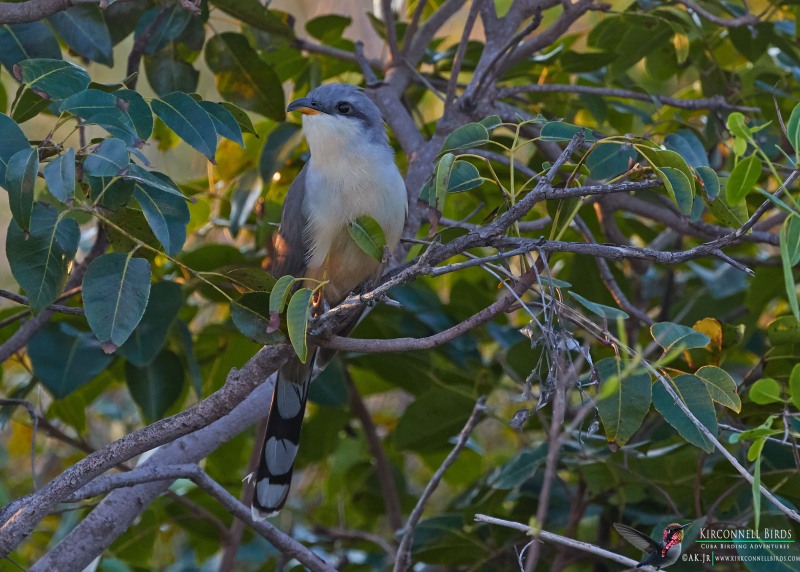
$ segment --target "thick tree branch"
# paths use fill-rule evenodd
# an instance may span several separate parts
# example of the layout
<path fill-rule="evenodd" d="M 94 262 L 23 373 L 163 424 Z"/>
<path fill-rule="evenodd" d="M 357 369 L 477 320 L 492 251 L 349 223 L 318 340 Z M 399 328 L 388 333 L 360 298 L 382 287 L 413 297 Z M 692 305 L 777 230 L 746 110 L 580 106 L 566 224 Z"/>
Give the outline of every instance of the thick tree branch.
<path fill-rule="evenodd" d="M 0 3 L 0 25 L 5 24 L 12 24 L 29 23 L 41 20 L 53 14 L 64 11 L 74 6 L 87 4 L 98 5 L 107 4 L 107 0 L 28 0 L 18 3 L 14 3 L 4 2 Z"/>
<path fill-rule="evenodd" d="M 233 370 L 222 388 L 193 407 L 134 432 L 96 451 L 63 472 L 38 492 L 13 502 L 0 513 L 0 557 L 5 556 L 16 548 L 21 541 L 32 532 L 37 523 L 68 495 L 118 463 L 207 426 L 230 412 L 284 362 L 293 351 L 287 344 L 263 348 L 240 370 Z"/>
<path fill-rule="evenodd" d="M 66 501 L 73 502 L 105 494 L 112 490 L 165 480 L 167 485 L 177 479 L 182 478 L 189 479 L 215 499 L 235 517 L 249 526 L 284 554 L 297 560 L 313 571 L 330 572 L 335 570 L 304 546 L 267 522 L 253 520 L 249 508 L 240 502 L 209 476 L 196 464 L 154 465 L 147 464 L 130 472 L 100 477 L 68 497 Z M 32 570 L 42 569 L 44 562 L 40 561 Z M 74 560 L 70 565 L 75 566 Z"/>

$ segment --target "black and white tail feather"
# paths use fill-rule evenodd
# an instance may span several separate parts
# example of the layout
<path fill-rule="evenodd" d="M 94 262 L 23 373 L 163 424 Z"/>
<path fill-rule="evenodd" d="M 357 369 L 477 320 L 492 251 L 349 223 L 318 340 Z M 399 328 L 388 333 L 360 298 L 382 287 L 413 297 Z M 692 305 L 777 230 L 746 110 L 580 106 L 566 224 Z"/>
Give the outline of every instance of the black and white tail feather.
<path fill-rule="evenodd" d="M 273 516 L 283 508 L 289 494 L 295 459 L 298 449 L 308 393 L 311 382 L 315 353 L 311 353 L 305 365 L 296 358 L 290 359 L 279 371 L 272 400 L 258 468 L 255 474 L 255 492 L 252 505 L 252 516 L 256 521 Z"/>

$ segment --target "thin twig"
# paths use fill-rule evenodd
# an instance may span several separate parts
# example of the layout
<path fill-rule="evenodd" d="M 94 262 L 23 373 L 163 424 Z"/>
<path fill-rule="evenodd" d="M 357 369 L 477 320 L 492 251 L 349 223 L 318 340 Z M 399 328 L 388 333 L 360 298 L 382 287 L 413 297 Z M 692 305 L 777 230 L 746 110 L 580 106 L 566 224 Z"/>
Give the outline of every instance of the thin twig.
<path fill-rule="evenodd" d="M 414 508 L 409 518 L 397 552 L 397 557 L 395 561 L 394 572 L 404 572 L 411 565 L 411 557 L 410 553 L 414 532 L 428 501 L 438 486 L 446 471 L 457 459 L 469 439 L 472 432 L 479 421 L 485 408 L 486 398 L 481 396 L 477 401 L 470 416 L 460 434 L 455 446 L 431 478 Z"/>
<path fill-rule="evenodd" d="M 82 316 L 86 314 L 82 308 L 66 306 L 58 304 L 52 304 L 46 308 L 52 311 L 69 315 Z M 29 305 L 29 300 L 27 297 L 0 289 L 0 298 L 4 298 L 23 305 Z"/>
<path fill-rule="evenodd" d="M 606 550 L 592 544 L 575 540 L 543 530 L 538 531 L 538 537 L 543 540 L 563 545 L 569 548 L 578 550 L 608 559 L 625 566 L 632 567 L 637 566 L 637 561 Z M 475 521 L 511 528 L 528 534 L 532 534 L 530 526 L 524 524 L 480 514 L 475 514 Z M 656 569 L 648 566 L 637 569 L 644 571 L 652 571 Z"/>
<path fill-rule="evenodd" d="M 741 106 L 729 103 L 721 95 L 708 98 L 686 99 L 654 94 L 653 95 L 630 90 L 580 85 L 560 84 L 528 84 L 503 88 L 497 93 L 500 98 L 515 96 L 525 93 L 563 93 L 597 95 L 607 97 L 615 97 L 636 100 L 688 110 L 733 110 L 752 113 L 759 112 L 760 108 L 748 106 Z"/>
<path fill-rule="evenodd" d="M 402 528 L 403 522 L 400 502 L 397 485 L 392 472 L 391 466 L 369 412 L 349 372 L 345 370 L 345 376 L 350 394 L 350 406 L 352 411 L 359 420 L 367 440 L 368 447 L 375 462 L 375 470 L 386 511 L 387 519 L 392 530 L 396 531 Z"/>

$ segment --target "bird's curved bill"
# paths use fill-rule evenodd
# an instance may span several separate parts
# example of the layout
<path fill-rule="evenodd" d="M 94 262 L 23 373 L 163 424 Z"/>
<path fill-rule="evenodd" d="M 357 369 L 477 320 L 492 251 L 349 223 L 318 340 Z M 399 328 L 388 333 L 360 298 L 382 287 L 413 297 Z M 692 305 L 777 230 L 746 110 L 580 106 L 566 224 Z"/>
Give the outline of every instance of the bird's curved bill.
<path fill-rule="evenodd" d="M 313 107 L 310 98 L 301 98 L 291 102 L 287 107 L 287 112 L 297 111 L 305 115 L 315 115 L 321 112 Z"/>
<path fill-rule="evenodd" d="M 681 525 L 679 528 L 679 530 L 682 530 L 690 526 L 693 523 L 686 523 L 688 524 Z"/>

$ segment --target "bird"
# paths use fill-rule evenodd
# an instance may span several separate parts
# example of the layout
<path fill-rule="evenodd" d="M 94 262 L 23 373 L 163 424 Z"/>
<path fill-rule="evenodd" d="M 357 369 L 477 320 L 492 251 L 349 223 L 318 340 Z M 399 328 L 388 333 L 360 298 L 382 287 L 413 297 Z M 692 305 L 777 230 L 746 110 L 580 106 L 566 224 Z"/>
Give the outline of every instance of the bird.
<path fill-rule="evenodd" d="M 682 525 L 675 523 L 670 524 L 664 529 L 662 541 L 656 541 L 645 534 L 633 528 L 623 524 L 615 523 L 614 527 L 627 541 L 647 554 L 646 558 L 637 564 L 636 568 L 647 566 L 652 566 L 659 570 L 675 563 L 681 554 L 684 534 L 683 530 L 692 523 Z"/>
<path fill-rule="evenodd" d="M 302 128 L 311 156 L 290 186 L 283 206 L 280 226 L 273 236 L 270 272 L 276 278 L 286 275 L 305 278 L 309 287 L 314 288 L 322 281 L 321 300 L 315 300 L 315 306 L 334 307 L 361 285 L 377 277 L 383 264 L 362 250 L 348 233 L 348 225 L 360 217 L 369 216 L 381 226 L 390 253 L 398 244 L 406 218 L 408 200 L 404 180 L 397 166 L 380 110 L 360 88 L 349 84 L 331 83 L 314 88 L 307 96 L 291 102 L 286 111 L 302 113 Z M 287 501 L 308 393 L 315 362 L 319 368 L 326 356 L 310 346 L 305 364 L 297 357 L 290 358 L 278 371 L 255 481 L 252 509 L 254 519 L 268 518 L 278 513 Z"/>

